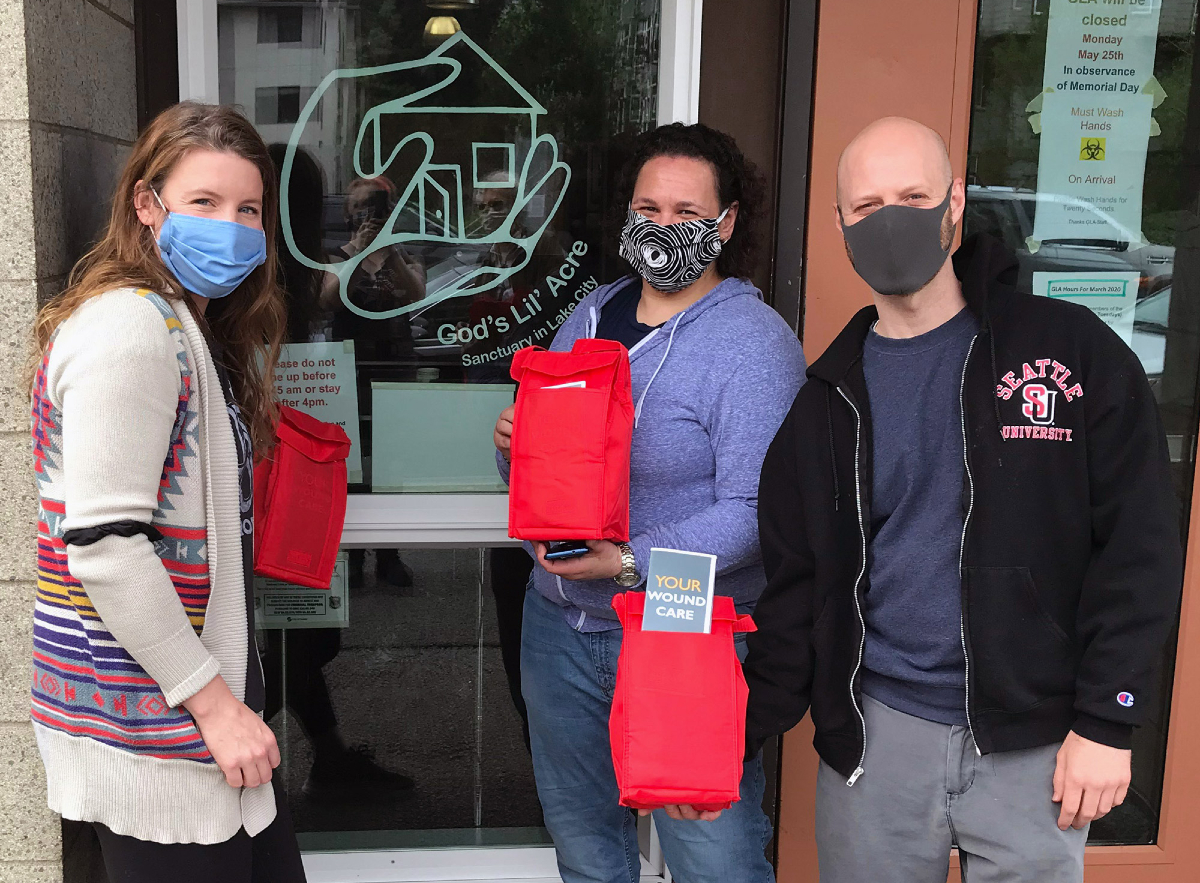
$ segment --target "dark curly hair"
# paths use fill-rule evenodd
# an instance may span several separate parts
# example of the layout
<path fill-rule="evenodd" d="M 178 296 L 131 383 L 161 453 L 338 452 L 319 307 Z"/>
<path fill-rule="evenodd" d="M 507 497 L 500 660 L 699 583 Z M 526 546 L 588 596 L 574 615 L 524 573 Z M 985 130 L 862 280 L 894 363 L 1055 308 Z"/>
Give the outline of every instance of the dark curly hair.
<path fill-rule="evenodd" d="M 722 277 L 750 278 L 755 268 L 760 243 L 759 222 L 763 208 L 765 185 L 755 165 L 744 156 L 731 136 L 702 124 L 671 123 L 642 134 L 635 142 L 632 155 L 623 167 L 618 190 L 623 201 L 620 210 L 622 217 L 632 197 L 637 178 L 646 162 L 658 156 L 688 157 L 705 161 L 714 169 L 720 206 L 724 209 L 736 201 L 739 207 L 734 230 L 717 260 L 717 271 Z"/>

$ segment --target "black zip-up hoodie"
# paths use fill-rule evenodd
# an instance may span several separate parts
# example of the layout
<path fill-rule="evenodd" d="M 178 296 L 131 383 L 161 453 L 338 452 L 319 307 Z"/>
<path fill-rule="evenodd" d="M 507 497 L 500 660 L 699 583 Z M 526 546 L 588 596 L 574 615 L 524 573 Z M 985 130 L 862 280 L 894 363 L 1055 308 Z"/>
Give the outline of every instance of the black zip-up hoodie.
<path fill-rule="evenodd" d="M 1179 508 L 1171 483 L 1166 437 L 1144 371 L 1129 347 L 1090 311 L 1077 305 L 1018 292 L 1016 256 L 989 236 L 968 238 L 952 259 L 969 307 L 981 322 L 963 368 L 960 394 L 965 463 L 960 581 L 968 718 L 980 752 L 1015 750 L 1059 742 L 1069 733 L 1125 749 L 1151 701 L 1152 675 L 1177 614 L 1182 575 Z M 751 636 L 745 672 L 750 688 L 747 730 L 748 756 L 753 756 L 767 737 L 790 729 L 811 709 L 817 751 L 830 766 L 851 781 L 860 773 L 868 737 L 861 713 L 860 679 L 864 632 L 861 611 L 869 586 L 872 429 L 862 362 L 863 342 L 878 313 L 870 306 L 860 311 L 814 365 L 765 459 L 759 491 L 760 532 L 768 585 L 754 612 L 759 631 Z"/>

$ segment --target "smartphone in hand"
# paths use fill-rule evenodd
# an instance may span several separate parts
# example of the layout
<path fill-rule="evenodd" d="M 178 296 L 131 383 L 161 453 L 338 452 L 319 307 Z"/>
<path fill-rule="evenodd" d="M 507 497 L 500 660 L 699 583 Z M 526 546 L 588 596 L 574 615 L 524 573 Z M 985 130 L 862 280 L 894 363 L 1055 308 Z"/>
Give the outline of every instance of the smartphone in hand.
<path fill-rule="evenodd" d="M 563 560 L 583 556 L 590 551 L 585 541 L 562 541 L 548 543 L 545 558 L 551 561 Z"/>

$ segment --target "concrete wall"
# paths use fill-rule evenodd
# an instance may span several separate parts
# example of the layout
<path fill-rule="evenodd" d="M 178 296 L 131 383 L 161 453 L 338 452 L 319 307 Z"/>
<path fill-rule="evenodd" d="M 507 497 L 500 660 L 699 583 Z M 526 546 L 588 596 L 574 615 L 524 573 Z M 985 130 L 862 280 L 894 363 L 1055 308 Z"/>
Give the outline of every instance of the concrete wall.
<path fill-rule="evenodd" d="M 60 824 L 46 808 L 43 772 L 28 721 L 31 615 L 35 586 L 35 499 L 28 440 L 28 398 L 22 383 L 29 328 L 39 299 L 58 292 L 71 266 L 103 221 L 119 166 L 137 133 L 133 0 L 0 0 L 0 673 L 0 883 L 33 883 L 62 879 Z"/>

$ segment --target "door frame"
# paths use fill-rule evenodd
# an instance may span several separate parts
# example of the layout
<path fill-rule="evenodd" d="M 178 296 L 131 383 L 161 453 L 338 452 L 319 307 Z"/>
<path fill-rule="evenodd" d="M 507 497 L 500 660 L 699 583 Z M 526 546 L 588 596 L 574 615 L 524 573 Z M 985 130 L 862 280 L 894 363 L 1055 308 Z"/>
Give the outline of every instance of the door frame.
<path fill-rule="evenodd" d="M 819 0 L 787 0 L 786 40 L 784 48 L 780 145 L 777 176 L 778 189 L 774 269 L 774 307 L 803 342 L 804 318 L 804 285 L 807 250 L 809 184 L 819 8 Z"/>

